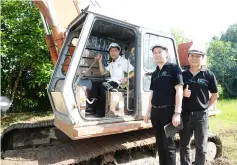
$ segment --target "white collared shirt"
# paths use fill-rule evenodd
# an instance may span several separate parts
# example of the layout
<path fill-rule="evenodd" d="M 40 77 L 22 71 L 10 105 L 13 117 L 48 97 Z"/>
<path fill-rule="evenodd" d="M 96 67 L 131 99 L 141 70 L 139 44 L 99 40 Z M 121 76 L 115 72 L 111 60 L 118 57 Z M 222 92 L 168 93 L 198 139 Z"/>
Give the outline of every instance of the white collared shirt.
<path fill-rule="evenodd" d="M 130 64 L 128 60 L 119 56 L 117 60 L 114 62 L 109 63 L 109 64 L 105 69 L 109 71 L 110 73 L 111 79 L 110 77 L 109 81 L 114 81 L 118 83 L 119 84 L 121 84 L 121 81 L 124 77 L 124 72 L 127 73 L 128 73 L 134 70 L 134 67 Z"/>

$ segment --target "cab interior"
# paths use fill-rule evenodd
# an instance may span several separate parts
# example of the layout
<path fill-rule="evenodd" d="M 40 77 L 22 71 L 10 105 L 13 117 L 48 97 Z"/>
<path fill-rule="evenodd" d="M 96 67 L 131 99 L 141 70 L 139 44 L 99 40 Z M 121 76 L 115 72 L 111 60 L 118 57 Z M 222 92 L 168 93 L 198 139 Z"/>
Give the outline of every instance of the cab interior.
<path fill-rule="evenodd" d="M 95 58 L 100 52 L 103 56 L 103 66 L 106 67 L 112 60 L 109 55 L 108 48 L 110 43 L 114 42 L 120 45 L 121 48 L 120 55 L 122 58 L 126 58 L 131 64 L 135 69 L 135 61 L 136 51 L 131 51 L 135 48 L 136 38 L 135 32 L 133 29 L 120 25 L 116 23 L 109 22 L 102 20 L 96 20 L 93 25 L 91 32 L 86 41 L 86 45 L 82 54 L 80 60 L 74 80 L 74 88 L 73 88 L 77 104 L 79 108 L 80 113 L 83 117 L 87 119 L 91 119 L 95 118 L 96 108 L 100 94 L 99 88 L 101 83 L 105 81 L 109 78 L 109 75 L 102 75 L 99 71 L 98 61 L 95 61 Z M 130 79 L 128 84 L 125 88 L 120 86 L 115 89 L 106 93 L 106 98 L 105 117 L 116 117 L 131 116 L 135 113 L 134 98 L 135 89 L 134 78 Z M 126 73 L 125 76 L 129 76 Z"/>

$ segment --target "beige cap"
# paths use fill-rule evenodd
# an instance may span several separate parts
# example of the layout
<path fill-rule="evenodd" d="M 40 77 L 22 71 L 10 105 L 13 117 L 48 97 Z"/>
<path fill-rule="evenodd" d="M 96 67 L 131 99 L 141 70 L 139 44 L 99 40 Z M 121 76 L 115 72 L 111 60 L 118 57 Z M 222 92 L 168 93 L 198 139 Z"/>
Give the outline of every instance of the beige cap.
<path fill-rule="evenodd" d="M 202 48 L 196 45 L 193 45 L 189 48 L 188 53 L 189 54 L 199 54 L 203 56 L 205 55 L 205 50 Z"/>
<path fill-rule="evenodd" d="M 118 48 L 121 52 L 121 47 L 116 43 L 111 43 L 109 46 L 108 51 L 112 48 Z"/>
<path fill-rule="evenodd" d="M 153 52 L 154 48 L 158 48 L 156 47 L 161 48 L 165 50 L 169 50 L 168 49 L 165 45 L 161 44 L 156 44 L 152 46 L 150 50 L 152 50 Z"/>

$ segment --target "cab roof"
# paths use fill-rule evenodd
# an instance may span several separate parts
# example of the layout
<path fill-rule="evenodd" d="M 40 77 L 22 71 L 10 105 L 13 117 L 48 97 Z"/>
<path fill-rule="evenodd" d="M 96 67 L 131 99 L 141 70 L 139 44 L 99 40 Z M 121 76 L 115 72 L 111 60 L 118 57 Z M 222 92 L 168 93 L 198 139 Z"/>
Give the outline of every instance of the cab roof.
<path fill-rule="evenodd" d="M 84 17 L 89 14 L 95 14 L 93 15 L 98 16 L 113 20 L 113 21 L 115 20 L 122 23 L 135 27 L 140 28 L 138 27 L 153 31 L 155 31 L 165 36 L 171 38 L 175 38 L 169 33 L 165 32 L 161 32 L 158 30 L 154 28 L 150 27 L 145 27 L 138 24 L 134 22 L 128 21 L 124 17 L 119 15 L 120 14 L 112 13 L 111 13 L 107 11 L 100 8 L 90 7 L 92 6 L 87 6 L 86 8 L 81 10 L 82 11 L 80 15 L 75 18 L 69 25 L 67 29 L 71 29 L 73 26 L 77 24 L 79 20 L 80 20 Z"/>

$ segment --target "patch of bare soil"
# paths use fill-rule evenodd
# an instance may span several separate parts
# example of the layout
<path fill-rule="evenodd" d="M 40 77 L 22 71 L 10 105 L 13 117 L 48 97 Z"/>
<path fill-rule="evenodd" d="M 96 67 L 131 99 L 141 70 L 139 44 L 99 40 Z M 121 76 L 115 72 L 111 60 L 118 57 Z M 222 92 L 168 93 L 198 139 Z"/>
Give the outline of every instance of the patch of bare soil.
<path fill-rule="evenodd" d="M 220 158 L 216 159 L 214 163 L 211 164 L 213 165 L 234 165 L 228 158 L 224 157 L 222 158 Z"/>
<path fill-rule="evenodd" d="M 213 165 L 236 165 L 237 163 L 237 153 L 236 155 L 237 149 L 237 128 L 233 128 L 235 129 L 228 129 L 224 131 L 217 133 L 220 138 L 222 142 L 223 151 L 222 153 L 222 157 L 219 158 L 214 161 Z"/>

